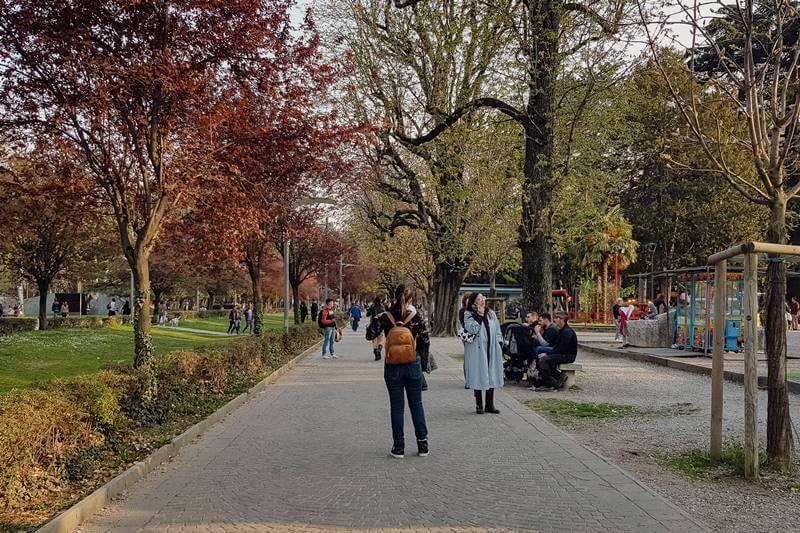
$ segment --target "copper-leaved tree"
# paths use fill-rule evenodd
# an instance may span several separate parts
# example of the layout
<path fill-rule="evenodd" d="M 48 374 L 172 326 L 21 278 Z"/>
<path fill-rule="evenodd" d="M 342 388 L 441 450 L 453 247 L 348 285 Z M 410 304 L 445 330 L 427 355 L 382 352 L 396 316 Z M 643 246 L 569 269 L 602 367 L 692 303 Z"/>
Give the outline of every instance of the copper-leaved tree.
<path fill-rule="evenodd" d="M 208 157 L 213 154 L 215 117 L 209 113 L 222 79 L 267 67 L 274 35 L 282 32 L 289 2 L 284 0 L 142 0 L 64 1 L 56 0 L 3 0 L 0 4 L 0 64 L 4 65 L 0 86 L 0 125 L 17 133 L 20 139 L 44 138 L 81 161 L 90 173 L 95 190 L 113 213 L 124 255 L 135 277 L 135 365 L 151 376 L 145 400 L 154 393 L 150 328 L 150 280 L 148 260 L 166 219 L 192 192 L 196 177 L 208 171 Z"/>

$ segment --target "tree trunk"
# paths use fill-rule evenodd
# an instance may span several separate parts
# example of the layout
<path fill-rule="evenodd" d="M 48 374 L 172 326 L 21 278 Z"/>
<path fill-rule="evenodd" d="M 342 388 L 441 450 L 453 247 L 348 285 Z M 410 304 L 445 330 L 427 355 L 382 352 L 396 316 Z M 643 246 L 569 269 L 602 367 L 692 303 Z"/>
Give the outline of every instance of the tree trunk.
<path fill-rule="evenodd" d="M 160 310 L 161 300 L 163 293 L 163 291 L 153 291 L 153 315 L 150 323 L 156 324 L 160 314 Z"/>
<path fill-rule="evenodd" d="M 132 304 L 134 339 L 134 366 L 146 375 L 147 381 L 147 387 L 142 393 L 142 400 L 147 403 L 155 397 L 157 389 L 151 332 L 150 305 L 150 287 L 149 254 L 138 249 L 129 260 L 133 272 L 134 288 L 134 300 Z"/>
<path fill-rule="evenodd" d="M 263 299 L 261 285 L 261 276 L 260 261 L 248 254 L 246 262 L 251 283 L 253 302 L 252 300 L 253 312 L 253 327 L 252 331 L 255 336 L 261 336 L 263 324 Z"/>
<path fill-rule="evenodd" d="M 527 12 L 531 41 L 528 53 L 528 97 L 524 127 L 525 141 L 524 168 L 524 189 L 520 230 L 520 245 L 523 265 L 522 270 L 523 301 L 527 309 L 540 312 L 552 310 L 552 245 L 550 235 L 550 207 L 554 182 L 555 131 L 554 126 L 554 115 L 557 79 L 560 59 L 558 49 L 562 8 L 559 0 L 543 0 L 533 5 L 528 5 Z"/>
<path fill-rule="evenodd" d="M 39 322 L 39 330 L 46 330 L 48 326 L 47 319 L 47 315 L 48 311 L 47 306 L 47 298 L 49 287 L 49 283 L 45 281 L 37 281 L 37 285 L 39 292 L 39 310 L 38 314 Z"/>
<path fill-rule="evenodd" d="M 295 325 L 300 325 L 300 307 L 298 303 L 300 301 L 299 288 L 299 284 L 291 284 L 293 304 L 293 316 Z"/>
<path fill-rule="evenodd" d="M 431 328 L 433 336 L 453 336 L 456 332 L 458 315 L 457 311 L 459 290 L 466 270 L 456 268 L 445 262 L 436 265 L 433 280 L 433 301 L 431 317 Z"/>
<path fill-rule="evenodd" d="M 595 320 L 599 321 L 601 320 L 602 306 L 602 294 L 603 288 L 602 275 L 601 270 L 598 269 L 596 272 L 596 276 L 595 305 Z"/>
<path fill-rule="evenodd" d="M 548 312 L 552 311 L 552 258 L 549 238 L 540 234 L 535 240 L 521 243 L 522 257 L 522 298 L 525 311 Z"/>
<path fill-rule="evenodd" d="M 608 300 L 608 271 L 609 267 L 608 263 L 608 259 L 604 259 L 603 263 L 602 278 L 602 303 L 603 323 L 608 322 L 609 301 Z"/>
<path fill-rule="evenodd" d="M 207 308 L 209 311 L 213 310 L 215 301 L 215 294 L 214 292 L 209 290 L 208 292 L 207 290 L 208 297 Z"/>
<path fill-rule="evenodd" d="M 767 261 L 767 284 L 765 308 L 766 320 L 764 331 L 768 372 L 767 435 L 767 454 L 774 463 L 785 470 L 791 468 L 793 457 L 793 443 L 787 386 L 786 343 L 787 323 L 785 317 L 786 267 L 781 258 L 770 255 Z M 782 196 L 775 200 L 771 208 L 769 226 L 766 236 L 767 241 L 771 243 L 785 244 L 787 240 L 785 220 L 786 214 L 786 200 Z"/>

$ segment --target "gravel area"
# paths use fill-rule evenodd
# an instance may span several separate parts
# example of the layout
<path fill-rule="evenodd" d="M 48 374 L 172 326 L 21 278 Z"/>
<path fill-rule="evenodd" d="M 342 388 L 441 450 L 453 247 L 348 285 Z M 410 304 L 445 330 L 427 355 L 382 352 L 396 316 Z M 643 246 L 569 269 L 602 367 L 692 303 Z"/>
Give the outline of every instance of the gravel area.
<path fill-rule="evenodd" d="M 580 352 L 577 361 L 583 365 L 583 372 L 578 373 L 577 382 L 581 390 L 537 394 L 523 386 L 507 385 L 504 390 L 520 401 L 542 398 L 558 398 L 581 402 L 626 404 L 646 409 L 662 409 L 677 406 L 695 408 L 688 414 L 664 417 L 631 417 L 608 421 L 585 419 L 559 423 L 580 442 L 604 455 L 683 509 L 717 531 L 786 531 L 800 529 L 800 493 L 790 491 L 788 486 L 800 483 L 800 477 L 766 477 L 757 483 L 749 483 L 740 478 L 726 477 L 715 480 L 692 479 L 659 464 L 659 459 L 665 455 L 697 449 L 707 449 L 710 423 L 710 377 L 644 363 Z M 725 444 L 739 444 L 743 431 L 743 386 L 726 381 L 724 392 L 725 401 L 723 435 Z M 766 437 L 766 391 L 760 391 L 758 400 L 760 437 L 763 447 Z M 460 343 L 445 339 L 435 339 L 437 351 L 459 353 Z M 800 422 L 800 395 L 790 395 L 792 418 L 796 427 Z"/>

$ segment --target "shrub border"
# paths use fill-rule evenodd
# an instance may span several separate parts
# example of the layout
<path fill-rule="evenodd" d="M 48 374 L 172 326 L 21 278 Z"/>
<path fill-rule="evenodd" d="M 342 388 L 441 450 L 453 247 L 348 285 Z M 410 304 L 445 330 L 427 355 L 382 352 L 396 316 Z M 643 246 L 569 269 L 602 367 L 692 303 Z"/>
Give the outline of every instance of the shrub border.
<path fill-rule="evenodd" d="M 40 533 L 68 533 L 74 531 L 79 525 L 105 506 L 115 497 L 142 479 L 160 465 L 171 459 L 183 448 L 229 414 L 247 402 L 250 396 L 261 392 L 284 375 L 306 357 L 318 351 L 322 342 L 318 342 L 276 370 L 245 392 L 237 396 L 204 419 L 192 426 L 144 459 L 136 463 L 61 513 L 36 531 Z"/>

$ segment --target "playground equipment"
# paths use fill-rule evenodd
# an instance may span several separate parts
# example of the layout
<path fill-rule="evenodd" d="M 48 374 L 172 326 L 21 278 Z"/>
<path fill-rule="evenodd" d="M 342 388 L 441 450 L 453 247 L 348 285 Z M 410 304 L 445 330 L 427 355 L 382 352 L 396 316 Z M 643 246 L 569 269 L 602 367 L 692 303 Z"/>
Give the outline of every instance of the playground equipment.
<path fill-rule="evenodd" d="M 672 311 L 674 328 L 673 347 L 709 353 L 714 333 L 714 310 L 712 289 L 716 281 L 714 273 L 701 269 L 686 269 L 675 276 L 673 283 L 677 293 L 676 303 Z M 744 275 L 740 272 L 729 272 L 726 276 L 726 300 L 724 308 L 724 347 L 726 351 L 735 351 L 739 352 L 743 350 L 742 323 L 744 319 Z"/>
<path fill-rule="evenodd" d="M 757 479 L 759 474 L 758 439 L 757 423 L 758 375 L 756 352 L 757 341 L 758 291 L 757 287 L 759 254 L 767 254 L 767 261 L 782 261 L 800 256 L 800 246 L 794 246 L 755 242 L 749 242 L 726 249 L 709 257 L 708 264 L 713 266 L 718 277 L 726 277 L 730 262 L 744 262 L 743 285 L 742 291 L 745 317 L 742 323 L 742 333 L 744 348 L 744 471 L 746 479 Z M 711 408 L 710 454 L 713 459 L 720 460 L 722 445 L 723 394 L 724 361 L 723 355 L 724 345 L 722 336 L 716 336 L 713 345 Z M 725 327 L 723 305 L 727 300 L 727 284 L 720 283 L 715 286 L 715 328 L 721 330 Z M 785 365 L 782 370 L 785 374 Z"/>

